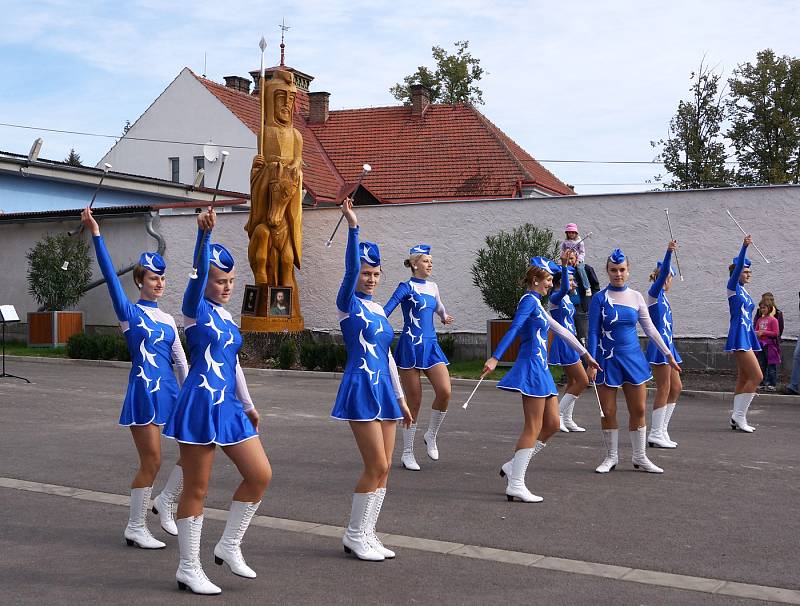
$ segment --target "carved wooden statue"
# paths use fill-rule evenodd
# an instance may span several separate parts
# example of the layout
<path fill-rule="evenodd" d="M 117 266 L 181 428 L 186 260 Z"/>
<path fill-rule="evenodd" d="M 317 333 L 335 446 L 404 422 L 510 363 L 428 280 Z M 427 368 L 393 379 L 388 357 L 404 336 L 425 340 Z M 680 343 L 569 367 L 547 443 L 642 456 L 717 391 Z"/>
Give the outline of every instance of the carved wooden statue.
<path fill-rule="evenodd" d="M 261 285 L 293 287 L 291 316 L 300 316 L 299 294 L 293 268 L 300 268 L 302 255 L 302 136 L 292 125 L 296 89 L 292 73 L 277 69 L 264 85 L 264 119 L 259 139 L 259 153 L 254 157 L 251 172 L 251 205 L 249 218 L 245 228 L 250 238 L 248 257 L 256 283 Z"/>

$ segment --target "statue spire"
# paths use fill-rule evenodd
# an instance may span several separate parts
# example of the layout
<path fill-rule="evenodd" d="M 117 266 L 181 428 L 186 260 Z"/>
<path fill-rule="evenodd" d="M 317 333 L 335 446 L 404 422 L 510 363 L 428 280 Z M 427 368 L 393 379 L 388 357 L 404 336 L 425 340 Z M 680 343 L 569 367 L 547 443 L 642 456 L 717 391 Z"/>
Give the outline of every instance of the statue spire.
<path fill-rule="evenodd" d="M 280 59 L 280 66 L 285 66 L 285 49 L 284 34 L 291 28 L 285 25 L 285 18 L 283 18 L 282 23 L 278 26 L 281 30 L 281 37 L 280 50 L 281 54 Z"/>

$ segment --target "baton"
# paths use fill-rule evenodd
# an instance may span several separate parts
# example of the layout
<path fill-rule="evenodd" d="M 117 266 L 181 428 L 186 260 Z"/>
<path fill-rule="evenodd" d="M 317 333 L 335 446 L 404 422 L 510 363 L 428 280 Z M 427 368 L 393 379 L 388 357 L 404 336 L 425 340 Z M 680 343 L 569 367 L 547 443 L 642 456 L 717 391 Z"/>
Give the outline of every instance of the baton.
<path fill-rule="evenodd" d="M 729 209 L 725 208 L 727 213 L 742 232 L 746 237 L 748 234 L 742 227 L 736 219 L 731 213 Z M 753 241 L 752 243 L 753 247 L 754 247 L 766 263 L 769 264 L 770 262 L 763 253 Z"/>
<path fill-rule="evenodd" d="M 668 209 L 663 209 L 666 214 L 667 221 L 670 234 L 670 240 L 675 240 L 671 226 L 671 223 Z M 684 281 L 684 277 L 683 277 L 678 258 L 677 251 L 674 251 L 675 260 L 679 275 L 680 281 Z"/>

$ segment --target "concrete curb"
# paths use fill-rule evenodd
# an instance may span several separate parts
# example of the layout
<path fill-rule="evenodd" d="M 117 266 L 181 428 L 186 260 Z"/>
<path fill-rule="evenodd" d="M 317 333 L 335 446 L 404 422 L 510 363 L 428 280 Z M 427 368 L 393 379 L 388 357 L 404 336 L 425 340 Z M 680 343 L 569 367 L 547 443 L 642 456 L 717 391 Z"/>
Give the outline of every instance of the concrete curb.
<path fill-rule="evenodd" d="M 63 358 L 6 355 L 7 359 L 17 361 L 39 363 L 52 363 L 91 366 L 126 368 L 130 367 L 130 362 L 103 360 L 88 360 Z M 246 367 L 243 369 L 248 373 L 255 373 L 267 376 L 306 378 L 341 379 L 343 373 L 337 372 L 250 368 Z M 681 392 L 682 397 L 711 399 L 721 401 L 732 401 L 734 394 L 730 392 L 722 392 L 695 390 L 685 390 Z M 796 404 L 800 404 L 800 396 L 758 392 L 754 402 Z M 474 387 L 477 379 L 451 378 L 451 384 L 456 385 Z M 498 382 L 493 380 L 484 380 L 481 389 L 495 388 Z M 647 388 L 648 394 L 656 392 L 654 388 Z"/>

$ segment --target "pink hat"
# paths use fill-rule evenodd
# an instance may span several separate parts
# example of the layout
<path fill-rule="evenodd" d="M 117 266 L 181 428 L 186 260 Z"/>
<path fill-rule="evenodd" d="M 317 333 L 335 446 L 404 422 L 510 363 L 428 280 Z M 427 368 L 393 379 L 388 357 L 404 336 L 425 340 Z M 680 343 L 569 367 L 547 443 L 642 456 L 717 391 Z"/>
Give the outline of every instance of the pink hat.
<path fill-rule="evenodd" d="M 574 232 L 578 233 L 579 232 L 577 224 L 573 223 L 568 223 L 565 228 L 565 232 Z"/>

